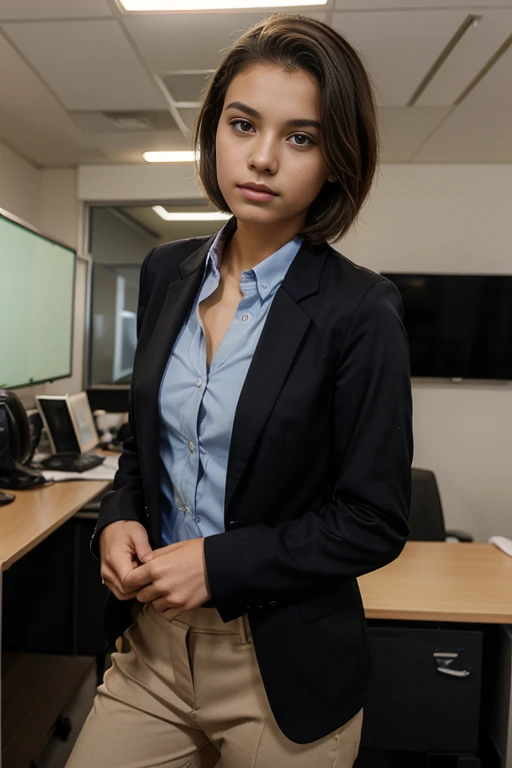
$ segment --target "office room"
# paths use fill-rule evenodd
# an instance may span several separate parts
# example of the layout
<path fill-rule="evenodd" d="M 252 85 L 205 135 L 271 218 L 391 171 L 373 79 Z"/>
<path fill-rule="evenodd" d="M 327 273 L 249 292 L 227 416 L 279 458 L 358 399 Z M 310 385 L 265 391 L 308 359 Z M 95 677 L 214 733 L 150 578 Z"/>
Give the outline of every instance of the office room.
<path fill-rule="evenodd" d="M 0 768 L 292 768 L 512 768 L 512 0 L 96 0 L 0 0 Z"/>

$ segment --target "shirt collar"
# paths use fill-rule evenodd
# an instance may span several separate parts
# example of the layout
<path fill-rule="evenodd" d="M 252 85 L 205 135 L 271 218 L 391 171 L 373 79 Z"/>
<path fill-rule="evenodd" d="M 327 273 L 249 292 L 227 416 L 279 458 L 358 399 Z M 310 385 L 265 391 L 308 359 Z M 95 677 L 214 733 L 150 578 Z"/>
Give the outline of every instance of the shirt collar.
<path fill-rule="evenodd" d="M 256 279 L 258 291 L 262 300 L 275 291 L 281 283 L 303 242 L 303 237 L 296 236 L 253 268 L 242 273 L 243 277 Z M 211 267 L 216 275 L 219 274 L 220 263 L 226 242 L 226 235 L 225 231 L 228 221 L 217 234 L 208 252 L 205 267 L 205 273 Z"/>

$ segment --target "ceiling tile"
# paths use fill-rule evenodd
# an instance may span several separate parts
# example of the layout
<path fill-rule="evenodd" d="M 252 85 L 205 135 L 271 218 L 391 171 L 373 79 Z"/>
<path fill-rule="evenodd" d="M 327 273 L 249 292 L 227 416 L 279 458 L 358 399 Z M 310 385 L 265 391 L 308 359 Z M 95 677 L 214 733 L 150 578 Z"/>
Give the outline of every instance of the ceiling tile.
<path fill-rule="evenodd" d="M 73 18 L 108 17 L 112 16 L 107 0 L 43 0 L 1 0 L 0 7 L 0 21 L 17 19 L 21 20 L 28 19 L 68 19 Z"/>
<path fill-rule="evenodd" d="M 484 67 L 506 39 L 512 33 L 512 10 L 502 10 L 485 12 L 476 27 L 470 27 L 443 64 L 416 103 L 423 106 L 453 104 L 459 96 Z"/>
<path fill-rule="evenodd" d="M 508 163 L 512 162 L 512 90 L 510 86 L 512 79 L 512 47 L 502 57 L 452 113 L 418 152 L 413 157 L 414 162 L 487 162 Z"/>
<path fill-rule="evenodd" d="M 195 73 L 172 73 L 162 75 L 161 80 L 174 101 L 179 102 L 200 102 L 202 99 L 202 92 L 207 86 L 208 81 L 211 75 L 211 70 L 206 73 L 197 74 Z"/>
<path fill-rule="evenodd" d="M 334 13 L 332 27 L 345 36 L 362 56 L 375 86 L 378 103 L 387 106 L 405 106 L 430 67 L 467 16 L 463 10 L 435 11 L 399 11 L 355 13 Z"/>
<path fill-rule="evenodd" d="M 227 49 L 243 31 L 254 23 L 266 17 L 268 13 L 231 13 L 212 13 L 176 14 L 124 17 L 126 26 L 150 67 L 158 74 L 174 70 L 215 69 L 220 61 L 223 49 Z M 303 15 L 325 20 L 325 12 L 309 13 L 303 10 Z"/>
<path fill-rule="evenodd" d="M 1 27 L 68 109 L 76 110 L 157 109 L 166 106 L 165 101 L 155 82 L 145 72 L 116 21 L 106 21 L 59 22 L 6 24 Z"/>
<path fill-rule="evenodd" d="M 512 163 L 512 110 L 496 109 L 491 114 L 473 110 L 461 104 L 416 154 L 411 158 L 411 162 L 444 163 Z"/>
<path fill-rule="evenodd" d="M 433 131 L 449 111 L 450 107 L 418 107 L 380 107 L 379 112 L 379 127 L 381 142 L 381 154 L 380 161 L 386 163 L 407 162 L 422 143 Z"/>
<path fill-rule="evenodd" d="M 199 112 L 199 108 L 181 108 L 178 110 L 183 120 L 187 127 L 191 130 L 193 129 L 195 120 Z"/>
<path fill-rule="evenodd" d="M 0 78 L 0 136 L 25 155 L 43 167 L 56 167 L 66 165 L 74 165 L 104 158 L 102 154 L 76 126 L 71 119 L 31 70 L 15 52 L 5 39 L 0 36 L 0 71 L 9 73 L 9 77 Z"/>
<path fill-rule="evenodd" d="M 512 46 L 509 46 L 500 59 L 496 61 L 492 67 L 478 83 L 468 94 L 462 103 L 475 111 L 479 110 L 486 111 L 491 111 L 496 108 L 502 108 L 512 111 Z"/>

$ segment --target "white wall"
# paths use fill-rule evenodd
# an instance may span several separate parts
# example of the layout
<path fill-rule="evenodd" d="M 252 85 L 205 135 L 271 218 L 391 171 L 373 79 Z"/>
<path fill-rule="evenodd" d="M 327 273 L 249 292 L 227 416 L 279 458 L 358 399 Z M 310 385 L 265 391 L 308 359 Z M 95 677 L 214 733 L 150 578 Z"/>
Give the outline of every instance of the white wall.
<path fill-rule="evenodd" d="M 384 165 L 356 229 L 335 247 L 351 259 L 378 271 L 512 273 L 512 165 Z M 512 538 L 512 384 L 497 384 L 413 382 L 415 445 L 415 466 L 432 469 L 437 474 L 448 527 L 468 529 L 481 542 L 497 532 Z"/>
<path fill-rule="evenodd" d="M 83 227 L 83 203 L 77 198 L 77 171 L 72 169 L 46 170 L 39 169 L 24 160 L 0 143 L 0 207 L 24 220 L 44 233 L 80 250 Z M 87 270 L 87 262 L 78 258 L 76 273 L 72 376 L 52 383 L 32 386 L 15 390 L 27 409 L 35 406 L 35 394 L 60 394 L 80 391 L 83 386 L 83 361 L 85 322 Z"/>
<path fill-rule="evenodd" d="M 17 216 L 29 222 L 36 227 L 41 227 L 41 174 L 38 169 L 24 160 L 0 143 L 0 207 Z"/>

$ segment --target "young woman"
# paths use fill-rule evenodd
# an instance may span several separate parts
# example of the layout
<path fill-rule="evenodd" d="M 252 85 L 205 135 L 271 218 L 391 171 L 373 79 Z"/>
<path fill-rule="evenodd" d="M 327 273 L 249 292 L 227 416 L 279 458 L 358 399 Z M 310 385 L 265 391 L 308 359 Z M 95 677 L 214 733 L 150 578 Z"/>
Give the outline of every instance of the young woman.
<path fill-rule="evenodd" d="M 275 14 L 247 30 L 227 53 L 209 83 L 195 129 L 199 176 L 209 200 L 232 216 L 216 236 L 175 241 L 153 249 L 142 264 L 130 418 L 132 436 L 126 440 L 112 491 L 104 499 L 91 545 L 112 594 L 104 625 L 111 640 L 123 634 L 67 768 L 138 768 L 216 765 L 220 768 L 350 768 L 357 756 L 369 673 L 368 643 L 357 577 L 389 563 L 399 555 L 407 538 L 412 446 L 408 350 L 398 291 L 391 282 L 342 256 L 326 242 L 340 238 L 353 223 L 370 189 L 377 158 L 377 133 L 373 93 L 361 61 L 347 42 L 331 28 L 308 17 Z"/>

